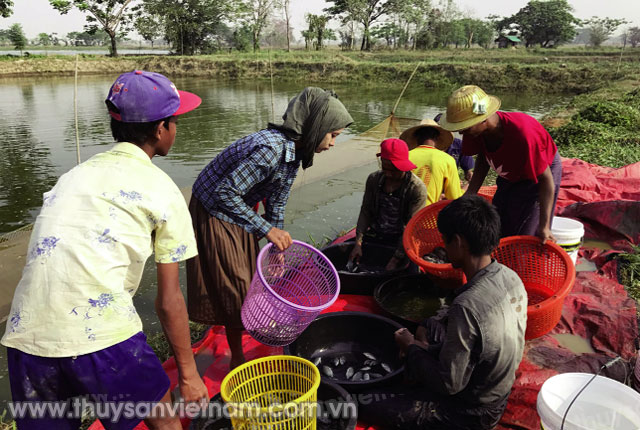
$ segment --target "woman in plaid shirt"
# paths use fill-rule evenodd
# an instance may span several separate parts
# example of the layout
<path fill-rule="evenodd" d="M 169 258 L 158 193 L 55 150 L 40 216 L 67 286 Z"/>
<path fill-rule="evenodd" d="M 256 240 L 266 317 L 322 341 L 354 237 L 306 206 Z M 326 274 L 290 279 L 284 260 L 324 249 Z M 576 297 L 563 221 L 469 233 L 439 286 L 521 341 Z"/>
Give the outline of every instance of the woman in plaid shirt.
<path fill-rule="evenodd" d="M 188 304 L 190 319 L 201 323 L 225 326 L 231 354 L 230 368 L 234 368 L 245 361 L 241 342 L 242 326 L 240 311 L 255 269 L 258 250 L 258 242 L 263 236 L 282 251 L 292 244 L 291 236 L 283 228 L 286 202 L 300 165 L 305 169 L 312 165 L 314 155 L 334 146 L 336 137 L 354 121 L 333 92 L 309 86 L 291 100 L 280 124 L 269 124 L 267 128 L 242 138 L 230 145 L 207 165 L 195 181 L 189 207 L 193 220 L 199 255 L 187 261 Z M 261 217 L 252 208 L 260 201 L 264 202 L 265 214 Z"/>

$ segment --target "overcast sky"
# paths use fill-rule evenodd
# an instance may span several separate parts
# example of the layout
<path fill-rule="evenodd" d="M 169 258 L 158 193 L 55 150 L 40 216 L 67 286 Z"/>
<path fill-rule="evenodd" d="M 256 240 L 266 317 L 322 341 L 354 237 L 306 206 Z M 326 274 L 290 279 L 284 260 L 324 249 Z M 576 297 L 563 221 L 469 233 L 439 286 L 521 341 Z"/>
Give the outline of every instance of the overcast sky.
<path fill-rule="evenodd" d="M 50 33 L 55 32 L 62 36 L 72 31 L 81 31 L 85 23 L 85 16 L 76 9 L 66 15 L 61 15 L 50 6 L 48 0 L 14 0 L 14 14 L 8 18 L 0 18 L 0 28 L 5 29 L 17 22 L 22 24 L 28 38 L 32 38 L 41 32 Z M 579 18 L 584 19 L 594 16 L 618 18 L 625 18 L 633 23 L 629 25 L 640 26 L 640 0 L 568 0 L 574 8 L 574 15 Z M 456 0 L 456 4 L 463 11 L 474 17 L 483 18 L 493 14 L 504 16 L 512 15 L 527 4 L 528 0 L 483 0 L 481 8 L 476 0 Z M 300 30 L 305 27 L 304 20 L 305 13 L 320 13 L 327 4 L 323 1 L 317 0 L 291 0 L 292 6 L 294 34 L 296 38 L 300 38 Z M 433 0 L 434 5 L 439 0 Z"/>

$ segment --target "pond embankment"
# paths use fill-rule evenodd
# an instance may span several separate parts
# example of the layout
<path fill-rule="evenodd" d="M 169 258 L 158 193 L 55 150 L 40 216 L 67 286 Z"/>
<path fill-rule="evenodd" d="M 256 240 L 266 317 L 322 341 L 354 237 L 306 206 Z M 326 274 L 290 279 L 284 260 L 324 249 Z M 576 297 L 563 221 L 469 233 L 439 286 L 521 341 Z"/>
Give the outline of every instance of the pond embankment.
<path fill-rule="evenodd" d="M 129 56 L 114 58 L 91 55 L 78 55 L 78 70 L 80 74 L 115 74 L 134 69 L 154 70 L 174 77 L 179 76 L 213 77 L 231 79 L 268 79 L 273 72 L 274 79 L 305 82 L 343 82 L 347 80 L 368 85 L 395 84 L 406 81 L 414 69 L 419 64 L 414 81 L 426 89 L 448 87 L 472 82 L 483 87 L 488 91 L 528 91 L 577 94 L 594 90 L 614 81 L 637 74 L 640 50 L 629 51 L 621 60 L 617 50 L 591 51 L 573 49 L 551 51 L 529 50 L 491 50 L 389 51 L 369 53 L 331 50 L 317 52 L 311 51 L 274 52 L 262 51 L 256 54 L 238 53 L 201 56 Z M 69 75 L 74 73 L 76 64 L 75 57 L 38 55 L 27 58 L 4 56 L 0 62 L 0 76 L 16 76 Z"/>

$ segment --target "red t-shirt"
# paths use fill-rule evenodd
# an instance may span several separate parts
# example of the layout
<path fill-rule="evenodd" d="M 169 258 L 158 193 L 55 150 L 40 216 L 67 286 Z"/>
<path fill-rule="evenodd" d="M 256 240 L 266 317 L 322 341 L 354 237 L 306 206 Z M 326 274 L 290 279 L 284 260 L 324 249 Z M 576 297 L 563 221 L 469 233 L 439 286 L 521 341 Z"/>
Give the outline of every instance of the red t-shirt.
<path fill-rule="evenodd" d="M 536 119 L 526 114 L 517 112 L 498 112 L 503 129 L 503 144 L 494 152 L 488 152 L 485 146 L 484 140 L 480 137 L 475 138 L 467 136 L 463 137 L 462 151 L 463 155 L 470 155 L 483 154 L 492 168 L 503 178 L 511 182 L 515 182 L 523 180 L 531 180 L 537 183 L 537 177 L 545 171 L 552 163 L 557 151 L 557 147 L 549 134 Z"/>

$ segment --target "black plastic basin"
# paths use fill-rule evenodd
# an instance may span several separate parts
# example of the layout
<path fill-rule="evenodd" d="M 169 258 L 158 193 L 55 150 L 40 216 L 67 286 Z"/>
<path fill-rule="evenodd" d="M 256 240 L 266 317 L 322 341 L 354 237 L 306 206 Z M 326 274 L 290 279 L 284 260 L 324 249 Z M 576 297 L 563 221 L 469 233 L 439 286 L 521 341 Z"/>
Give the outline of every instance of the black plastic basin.
<path fill-rule="evenodd" d="M 317 423 L 317 430 L 355 430 L 357 422 L 357 406 L 347 391 L 338 385 L 327 381 L 322 381 L 318 389 L 317 397 L 319 405 Z M 189 430 L 233 430 L 231 420 L 223 416 L 219 417 L 201 417 L 193 420 L 190 425 Z M 210 404 L 217 404 L 221 409 L 224 404 L 220 392 L 210 400 Z M 332 413 L 337 413 L 338 416 L 331 416 Z"/>
<path fill-rule="evenodd" d="M 323 379 L 340 384 L 351 393 L 358 393 L 370 388 L 389 385 L 400 380 L 404 365 L 399 358 L 394 338 L 394 332 L 403 326 L 388 318 L 373 314 L 357 312 L 336 312 L 319 315 L 294 342 L 283 349 L 286 354 L 295 355 L 315 362 L 319 357 L 323 361 L 318 365 Z M 352 377 L 347 379 L 345 370 L 352 366 L 356 371 L 365 366 L 363 362 L 367 359 L 364 353 L 373 355 L 377 364 L 372 366 L 371 373 L 376 373 L 382 376 L 364 380 L 354 381 Z M 346 357 L 346 365 L 335 366 L 330 362 L 336 357 Z M 323 370 L 324 365 L 329 366 L 334 374 L 331 379 Z M 390 368 L 391 372 L 381 370 L 382 362 Z"/>
<path fill-rule="evenodd" d="M 428 276 L 421 274 L 411 274 L 397 277 L 386 281 L 378 285 L 374 291 L 374 297 L 379 306 L 388 313 L 390 317 L 412 331 L 416 329 L 419 323 L 430 316 L 434 316 L 443 303 L 449 303 L 449 297 L 452 292 L 451 288 L 439 288 Z"/>
<path fill-rule="evenodd" d="M 399 268 L 389 271 L 385 271 L 384 268 L 393 255 L 395 250 L 395 246 L 388 246 L 372 244 L 367 244 L 363 245 L 363 255 L 360 262 L 360 266 L 369 269 L 378 269 L 380 270 L 355 273 L 348 272 L 346 268 L 350 254 L 354 246 L 354 242 L 346 242 L 341 244 L 331 245 L 321 250 L 333 264 L 338 271 L 341 284 L 341 294 L 347 294 L 372 295 L 375 287 L 382 282 L 386 280 L 407 272 L 410 266 L 410 262 L 407 258 Z"/>

